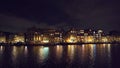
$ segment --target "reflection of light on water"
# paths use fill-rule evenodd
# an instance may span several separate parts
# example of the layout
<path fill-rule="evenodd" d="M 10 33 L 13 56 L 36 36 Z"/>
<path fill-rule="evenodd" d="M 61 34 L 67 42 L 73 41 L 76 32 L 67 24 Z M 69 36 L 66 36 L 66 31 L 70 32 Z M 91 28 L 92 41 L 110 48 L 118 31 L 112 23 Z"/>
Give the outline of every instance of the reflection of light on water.
<path fill-rule="evenodd" d="M 87 46 L 83 44 L 82 47 L 82 59 L 84 62 L 85 54 L 85 46 Z"/>
<path fill-rule="evenodd" d="M 108 68 L 111 66 L 111 44 L 103 44 L 96 46 L 98 47 L 97 52 L 98 55 L 97 56 L 98 59 L 97 59 L 101 65 L 105 65 L 109 67 Z"/>
<path fill-rule="evenodd" d="M 0 54 L 2 54 L 4 50 L 4 47 L 2 46 L 0 46 Z"/>
<path fill-rule="evenodd" d="M 43 47 L 39 48 L 39 56 L 40 62 L 42 62 L 48 57 L 49 51 L 49 47 Z"/>
<path fill-rule="evenodd" d="M 75 50 L 75 46 L 73 45 L 68 45 L 68 58 L 72 61 L 75 55 L 74 56 Z"/>
<path fill-rule="evenodd" d="M 85 54 L 85 45 L 83 43 L 82 48 L 82 57 L 81 55 L 82 59 L 82 62 L 84 62 Z"/>
<path fill-rule="evenodd" d="M 93 45 L 94 52 L 94 56 L 96 56 L 96 44 Z"/>
<path fill-rule="evenodd" d="M 90 47 L 90 52 L 91 56 L 95 56 L 96 54 L 96 44 L 91 44 L 89 45 Z"/>
<path fill-rule="evenodd" d="M 28 51 L 28 47 L 26 45 L 24 48 L 24 54 L 27 56 Z"/>
<path fill-rule="evenodd" d="M 0 46 L 0 51 L 4 50 L 3 49 L 3 46 Z"/>
<path fill-rule="evenodd" d="M 108 44 L 108 62 L 110 68 L 111 66 L 111 44 Z"/>
<path fill-rule="evenodd" d="M 111 46 L 110 48 L 111 44 L 108 44 L 108 50 L 109 54 L 110 52 Z"/>
<path fill-rule="evenodd" d="M 91 44 L 89 45 L 90 47 L 90 67 L 92 68 L 94 66 L 96 53 L 96 44 Z"/>
<path fill-rule="evenodd" d="M 17 56 L 17 47 L 15 46 L 13 46 L 12 53 L 15 59 Z"/>
<path fill-rule="evenodd" d="M 104 49 L 105 47 L 105 45 L 107 44 L 103 44 Z"/>
<path fill-rule="evenodd" d="M 84 44 L 83 46 L 82 44 L 81 55 L 81 63 L 84 64 L 89 63 L 89 66 L 88 64 L 89 68 L 93 68 L 94 66 L 96 54 L 96 44 Z"/>
<path fill-rule="evenodd" d="M 93 55 L 94 51 L 93 48 L 93 44 L 88 45 L 90 46 L 90 59 L 93 59 Z"/>
<path fill-rule="evenodd" d="M 84 48 L 84 46 L 86 45 L 82 44 L 82 48 Z"/>
<path fill-rule="evenodd" d="M 62 57 L 63 47 L 64 46 L 61 46 L 57 45 L 56 50 L 56 57 L 58 60 Z"/>
<path fill-rule="evenodd" d="M 17 64 L 16 63 L 16 60 L 18 55 L 17 54 L 17 47 L 15 46 L 13 46 L 12 53 L 12 57 L 13 63 Z"/>
<path fill-rule="evenodd" d="M 11 54 L 12 52 L 11 56 L 12 54 L 12 59 L 13 63 L 17 64 L 16 63 L 18 62 L 18 58 L 22 55 L 20 54 L 23 54 L 23 51 L 24 47 L 22 46 L 19 47 L 15 46 L 11 46 L 12 48 Z"/>
<path fill-rule="evenodd" d="M 25 47 L 25 51 L 26 53 L 28 49 L 26 45 Z"/>

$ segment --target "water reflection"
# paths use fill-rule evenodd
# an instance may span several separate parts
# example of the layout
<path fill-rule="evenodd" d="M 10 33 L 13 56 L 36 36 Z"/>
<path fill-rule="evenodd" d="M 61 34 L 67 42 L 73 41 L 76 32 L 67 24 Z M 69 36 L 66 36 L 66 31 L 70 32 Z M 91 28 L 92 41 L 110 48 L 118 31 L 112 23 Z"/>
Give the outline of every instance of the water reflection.
<path fill-rule="evenodd" d="M 33 61 L 35 65 L 39 64 L 38 67 L 39 65 L 43 66 L 41 65 L 47 66 L 46 64 L 50 65 L 51 66 L 57 66 L 57 64 L 60 66 L 64 65 L 63 66 L 64 68 L 68 67 L 69 68 L 74 68 L 74 66 L 76 66 L 80 68 L 106 68 L 104 67 L 108 68 L 111 67 L 111 44 L 86 44 L 82 45 L 71 45 L 61 46 L 63 45 L 49 46 L 46 47 L 42 46 L 12 46 L 8 47 L 0 46 L 0 58 L 1 60 L 1 56 L 5 55 L 6 53 L 10 55 L 7 55 L 12 61 L 15 68 L 17 65 L 23 64 L 23 66 L 25 65 L 32 64 Z M 2 58 L 2 59 L 4 62 L 5 58 Z M 2 61 L 0 61 L 1 64 L 2 62 Z M 11 64 L 10 62 L 9 64 Z"/>
<path fill-rule="evenodd" d="M 40 62 L 42 62 L 48 57 L 49 51 L 49 47 L 42 47 L 44 48 L 39 48 L 39 56 Z"/>
<path fill-rule="evenodd" d="M 57 45 L 55 49 L 56 49 L 56 57 L 59 62 L 61 58 L 62 58 L 63 52 L 63 46 L 59 45 Z"/>
<path fill-rule="evenodd" d="M 5 47 L 4 46 L 0 46 L 0 54 L 4 54 L 3 53 L 5 49 Z"/>
<path fill-rule="evenodd" d="M 21 59 L 22 61 L 21 55 L 22 55 L 24 50 L 24 46 L 19 47 L 15 46 L 11 46 L 13 47 L 10 47 L 10 50 L 12 48 L 11 54 L 12 64 L 16 66 L 13 67 L 16 67 L 20 61 Z"/>
<path fill-rule="evenodd" d="M 17 47 L 15 46 L 13 46 L 12 52 L 13 56 L 12 56 L 15 60 L 18 54 Z"/>
<path fill-rule="evenodd" d="M 24 54 L 26 58 L 28 54 L 28 47 L 26 45 L 24 48 Z"/>
<path fill-rule="evenodd" d="M 93 67 L 97 66 L 99 67 L 98 68 L 100 67 L 97 65 L 100 65 L 101 68 L 103 68 L 103 66 L 110 67 L 111 63 L 111 45 L 109 44 L 96 44 L 98 45 L 94 44 L 85 44 L 83 45 L 78 47 L 78 52 L 79 50 L 78 55 L 80 60 L 77 60 L 83 65 L 80 65 L 84 67 L 88 66 L 90 68 L 95 68 Z"/>
<path fill-rule="evenodd" d="M 89 53 L 90 51 L 89 59 L 90 59 L 89 63 L 89 67 L 92 68 L 94 67 L 96 55 L 96 46 L 97 45 L 93 44 L 88 45 L 90 46 L 89 50 L 90 49 Z"/>
<path fill-rule="evenodd" d="M 107 50 L 108 54 L 108 64 L 109 68 L 111 67 L 111 44 L 108 44 L 107 46 L 108 50 L 107 48 L 108 52 Z"/>
<path fill-rule="evenodd" d="M 45 62 L 45 59 L 46 61 L 49 53 L 49 47 L 39 46 L 37 46 L 32 49 L 34 49 L 34 53 L 37 58 L 37 61 L 41 63 Z"/>
<path fill-rule="evenodd" d="M 85 50 L 85 45 L 82 45 L 82 50 L 81 48 L 82 52 L 80 55 L 81 55 L 81 59 L 82 63 L 83 64 L 85 60 L 84 61 L 85 57 L 85 53 L 86 55 Z"/>
<path fill-rule="evenodd" d="M 67 56 L 69 64 L 70 63 L 73 61 L 75 54 L 75 45 L 68 45 Z"/>
<path fill-rule="evenodd" d="M 0 62 L 2 61 L 4 52 L 5 51 L 5 47 L 4 46 L 0 46 Z M 0 63 L 0 64 L 1 64 L 2 63 Z"/>

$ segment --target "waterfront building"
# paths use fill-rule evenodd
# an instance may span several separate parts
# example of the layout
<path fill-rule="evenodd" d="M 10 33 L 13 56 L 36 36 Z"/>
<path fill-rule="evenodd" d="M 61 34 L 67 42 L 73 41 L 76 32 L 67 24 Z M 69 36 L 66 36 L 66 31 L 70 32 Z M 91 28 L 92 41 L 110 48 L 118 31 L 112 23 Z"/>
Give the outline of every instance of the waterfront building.
<path fill-rule="evenodd" d="M 74 28 L 70 29 L 69 31 L 67 31 L 65 36 L 64 41 L 68 43 L 74 43 L 78 42 L 77 34 L 77 30 Z"/>
<path fill-rule="evenodd" d="M 120 36 L 119 32 L 117 32 L 113 31 L 108 34 L 105 34 L 103 30 L 99 30 L 85 29 L 79 29 L 71 28 L 70 30 L 66 31 L 66 32 L 60 29 L 42 29 L 34 27 L 30 28 L 25 32 L 27 33 L 10 33 L 0 32 L 0 43 L 16 43 L 20 42 L 22 43 L 37 44 L 43 44 L 50 43 L 52 44 L 61 43 L 65 42 L 63 43 L 82 43 L 80 42 L 85 43 L 91 43 L 106 42 L 120 42 Z"/>
<path fill-rule="evenodd" d="M 25 41 L 24 33 L 17 33 L 19 34 L 15 34 L 14 37 L 14 41 L 12 42 L 16 43 L 20 42 L 24 43 Z"/>
<path fill-rule="evenodd" d="M 40 43 L 41 39 L 41 33 L 38 31 L 36 27 L 31 27 L 33 28 L 29 28 L 25 34 L 25 42 L 28 43 L 32 44 L 36 43 L 36 44 Z"/>
<path fill-rule="evenodd" d="M 57 43 L 63 42 L 63 31 L 61 30 L 56 30 L 54 33 L 54 42 Z"/>
<path fill-rule="evenodd" d="M 63 41 L 63 38 L 62 40 L 63 36 L 62 37 L 63 33 L 61 30 L 51 29 L 44 29 L 34 28 L 36 27 L 29 29 L 26 33 L 26 42 L 33 44 L 38 44 L 51 43 L 58 43 Z"/>
<path fill-rule="evenodd" d="M 111 42 L 120 42 L 120 32 L 118 31 L 110 31 L 109 34 Z"/>
<path fill-rule="evenodd" d="M 0 32 L 0 43 L 6 43 L 6 36 L 4 32 Z"/>
<path fill-rule="evenodd" d="M 8 41 L 9 39 L 8 43 L 20 43 L 18 42 L 24 43 L 25 42 L 25 38 L 24 33 L 11 33 L 9 36 Z"/>

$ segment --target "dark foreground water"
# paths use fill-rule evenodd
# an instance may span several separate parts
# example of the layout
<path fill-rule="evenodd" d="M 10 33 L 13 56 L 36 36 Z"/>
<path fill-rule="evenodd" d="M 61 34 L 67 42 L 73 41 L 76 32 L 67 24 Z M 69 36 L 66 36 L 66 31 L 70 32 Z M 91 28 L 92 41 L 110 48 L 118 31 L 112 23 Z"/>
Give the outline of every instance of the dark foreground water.
<path fill-rule="evenodd" d="M 5 46 L 0 46 L 0 68 L 120 68 L 120 44 L 113 44 L 115 45 L 107 44 L 88 44 L 84 45 L 69 45 L 63 46 L 59 45 L 53 46 L 45 46 L 47 47 L 41 46 Z"/>

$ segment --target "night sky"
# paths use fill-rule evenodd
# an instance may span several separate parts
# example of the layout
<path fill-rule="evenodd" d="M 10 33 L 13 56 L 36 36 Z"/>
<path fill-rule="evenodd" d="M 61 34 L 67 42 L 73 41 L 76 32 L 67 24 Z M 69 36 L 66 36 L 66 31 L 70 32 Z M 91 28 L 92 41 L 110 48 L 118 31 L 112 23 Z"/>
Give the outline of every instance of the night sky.
<path fill-rule="evenodd" d="M 90 28 L 95 29 L 102 29 L 106 31 L 114 30 L 118 30 L 119 32 L 120 26 L 120 4 L 119 0 L 22 0 L 4 0 L 0 2 L 0 30 L 5 31 L 16 32 L 20 31 L 24 31 L 28 28 L 34 26 L 41 28 L 65 28 L 74 27 L 78 27 L 82 29 L 86 29 Z"/>

